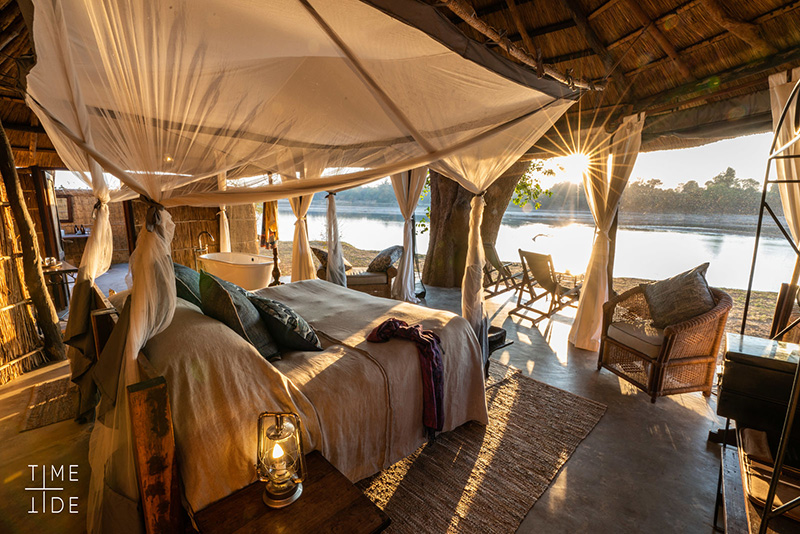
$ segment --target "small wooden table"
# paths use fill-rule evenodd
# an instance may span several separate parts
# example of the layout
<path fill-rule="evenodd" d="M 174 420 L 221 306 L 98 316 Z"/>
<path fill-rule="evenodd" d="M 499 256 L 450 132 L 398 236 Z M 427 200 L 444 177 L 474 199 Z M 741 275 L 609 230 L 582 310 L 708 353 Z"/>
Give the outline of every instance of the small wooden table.
<path fill-rule="evenodd" d="M 69 286 L 71 279 L 74 283 L 74 277 L 78 271 L 78 267 L 75 266 L 66 261 L 61 261 L 57 265 L 48 267 L 42 266 L 43 275 L 48 278 L 47 285 L 52 288 L 52 296 L 58 309 L 66 308 L 69 304 L 70 296 Z"/>
<path fill-rule="evenodd" d="M 391 519 L 326 460 L 317 450 L 306 456 L 308 476 L 303 485 L 303 493 L 297 501 L 283 509 L 271 509 L 262 502 L 264 483 L 256 482 L 219 501 L 213 503 L 196 514 L 194 519 L 201 533 L 284 533 L 330 533 L 369 534 L 381 532 L 389 525 Z"/>

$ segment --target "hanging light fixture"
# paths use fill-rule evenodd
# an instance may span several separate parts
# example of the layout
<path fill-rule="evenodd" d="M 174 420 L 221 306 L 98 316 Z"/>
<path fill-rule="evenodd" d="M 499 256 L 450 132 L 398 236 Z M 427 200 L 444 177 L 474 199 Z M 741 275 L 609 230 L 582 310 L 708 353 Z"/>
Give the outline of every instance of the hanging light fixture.
<path fill-rule="evenodd" d="M 266 412 L 259 415 L 258 424 L 258 438 L 257 471 L 260 480 L 267 483 L 262 498 L 265 504 L 273 508 L 283 508 L 298 499 L 302 492 L 302 483 L 306 476 L 306 472 L 302 439 L 302 430 L 299 417 L 293 413 L 278 413 Z"/>

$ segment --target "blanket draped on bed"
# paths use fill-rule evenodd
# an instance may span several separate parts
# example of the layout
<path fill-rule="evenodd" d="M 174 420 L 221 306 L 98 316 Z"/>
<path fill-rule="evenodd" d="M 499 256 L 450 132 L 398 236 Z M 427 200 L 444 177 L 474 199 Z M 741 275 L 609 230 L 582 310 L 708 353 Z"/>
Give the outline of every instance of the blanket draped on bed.
<path fill-rule="evenodd" d="M 423 423 L 426 428 L 429 438 L 433 438 L 436 431 L 441 431 L 444 423 L 443 381 L 441 339 L 432 331 L 422 329 L 421 325 L 410 326 L 403 321 L 392 318 L 387 320 L 373 330 L 366 339 L 373 343 L 381 343 L 386 342 L 395 337 L 409 340 L 415 343 L 419 355 L 423 392 Z"/>

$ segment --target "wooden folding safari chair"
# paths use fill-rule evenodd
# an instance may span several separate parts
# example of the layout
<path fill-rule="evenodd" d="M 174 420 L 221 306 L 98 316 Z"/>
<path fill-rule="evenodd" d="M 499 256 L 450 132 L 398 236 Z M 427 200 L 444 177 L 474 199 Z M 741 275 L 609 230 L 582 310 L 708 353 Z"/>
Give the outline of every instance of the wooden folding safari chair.
<path fill-rule="evenodd" d="M 496 251 L 494 244 L 490 243 L 483 243 L 486 260 L 483 267 L 485 296 L 490 298 L 499 295 L 508 291 L 516 290 L 521 285 L 522 272 L 512 276 L 512 274 L 509 268 L 510 263 L 501 262 Z"/>
<path fill-rule="evenodd" d="M 578 284 L 574 287 L 568 288 L 560 284 L 554 268 L 551 256 L 520 250 L 519 251 L 523 269 L 521 283 L 516 306 L 508 315 L 516 315 L 522 318 L 530 320 L 535 325 L 543 319 L 548 318 L 562 309 L 570 305 L 575 306 L 579 296 L 582 284 Z M 547 311 L 535 308 L 534 303 L 549 297 L 550 303 Z M 536 313 L 539 317 L 532 317 L 529 313 Z"/>

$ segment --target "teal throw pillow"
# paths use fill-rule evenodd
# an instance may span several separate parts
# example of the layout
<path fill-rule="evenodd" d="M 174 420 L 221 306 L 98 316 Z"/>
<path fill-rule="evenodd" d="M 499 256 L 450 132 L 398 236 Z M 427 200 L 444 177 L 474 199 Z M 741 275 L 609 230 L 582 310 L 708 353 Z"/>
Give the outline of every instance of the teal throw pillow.
<path fill-rule="evenodd" d="M 200 274 L 194 270 L 181 264 L 173 263 L 175 277 L 177 297 L 181 298 L 198 306 L 201 307 L 201 300 L 199 283 L 200 281 Z"/>
<path fill-rule="evenodd" d="M 323 349 L 314 330 L 304 319 L 291 308 L 280 302 L 251 293 L 248 293 L 249 301 L 255 306 L 272 336 L 280 347 L 289 350 L 316 351 Z"/>
<path fill-rule="evenodd" d="M 232 283 L 220 279 L 202 270 L 199 274 L 199 283 L 201 298 L 201 308 L 204 314 L 218 320 L 226 325 L 255 347 L 264 358 L 270 361 L 280 359 L 280 352 L 266 326 L 261 320 L 259 312 L 249 300 L 246 291 Z"/>

